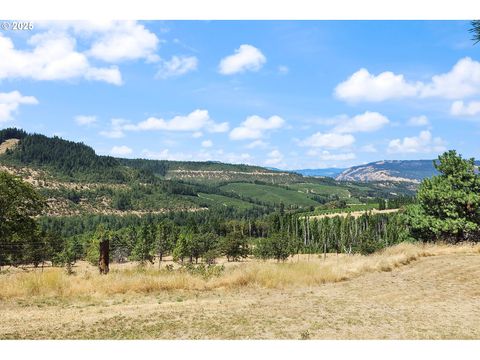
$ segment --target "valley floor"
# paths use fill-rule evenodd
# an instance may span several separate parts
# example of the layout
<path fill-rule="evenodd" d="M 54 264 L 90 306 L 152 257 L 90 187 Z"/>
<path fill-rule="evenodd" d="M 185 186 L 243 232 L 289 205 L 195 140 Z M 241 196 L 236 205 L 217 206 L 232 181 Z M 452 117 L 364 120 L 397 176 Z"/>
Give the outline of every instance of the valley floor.
<path fill-rule="evenodd" d="M 478 250 L 464 253 L 446 252 L 433 256 L 421 257 L 411 263 L 383 271 L 369 272 L 345 281 L 309 286 L 293 286 L 266 288 L 251 286 L 205 290 L 176 290 L 142 294 L 136 293 L 114 294 L 108 297 L 85 297 L 63 300 L 50 297 L 15 298 L 0 300 L 0 339 L 257 339 L 480 339 L 480 254 Z"/>

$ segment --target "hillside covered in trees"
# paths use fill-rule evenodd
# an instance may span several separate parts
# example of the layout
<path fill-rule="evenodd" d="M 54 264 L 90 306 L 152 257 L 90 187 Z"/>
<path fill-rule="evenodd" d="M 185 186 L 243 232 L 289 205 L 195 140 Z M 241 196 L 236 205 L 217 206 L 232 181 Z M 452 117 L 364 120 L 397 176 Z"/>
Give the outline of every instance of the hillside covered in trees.
<path fill-rule="evenodd" d="M 342 200 L 346 203 L 360 203 L 375 202 L 377 198 L 394 198 L 399 194 L 412 195 L 413 191 L 408 186 L 393 183 L 363 184 L 338 182 L 329 178 L 313 178 L 291 173 L 266 169 L 257 166 L 229 164 L 213 162 L 185 162 L 139 159 L 124 159 L 96 155 L 93 149 L 84 144 L 69 141 L 56 137 L 51 138 L 37 134 L 29 134 L 17 129 L 0 130 L 0 137 L 2 145 L 15 140 L 0 156 L 0 165 L 4 170 L 21 177 L 38 189 L 47 200 L 49 215 L 114 215 L 154 213 L 189 210 L 194 211 L 216 208 L 226 208 L 232 211 L 252 211 L 258 213 L 268 213 L 283 206 L 289 209 L 313 209 L 330 202 Z"/>

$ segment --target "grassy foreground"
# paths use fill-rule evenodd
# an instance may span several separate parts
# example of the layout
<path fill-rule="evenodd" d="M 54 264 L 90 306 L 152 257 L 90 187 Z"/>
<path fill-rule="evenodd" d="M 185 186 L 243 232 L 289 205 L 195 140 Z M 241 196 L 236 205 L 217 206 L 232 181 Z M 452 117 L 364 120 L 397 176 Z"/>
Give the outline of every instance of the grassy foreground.
<path fill-rule="evenodd" d="M 253 287 L 268 288 L 305 287 L 351 279 L 366 273 L 378 271 L 389 271 L 423 257 L 457 253 L 480 253 L 480 246 L 466 245 L 457 246 L 439 245 L 417 245 L 406 243 L 391 247 L 371 256 L 353 255 L 330 255 L 325 259 L 320 255 L 294 257 L 283 263 L 257 261 L 253 260 L 231 266 L 217 276 L 201 276 L 182 271 L 170 271 L 159 269 L 153 266 L 145 268 L 135 267 L 114 267 L 108 276 L 99 275 L 94 267 L 83 264 L 75 275 L 69 276 L 64 270 L 59 268 L 4 274 L 0 277 L 0 300 L 38 296 L 62 298 L 72 298 L 80 296 L 108 296 L 116 294 L 137 293 L 150 293 L 177 290 L 209 290 L 227 288 Z"/>
<path fill-rule="evenodd" d="M 207 278 L 182 272 L 151 269 L 139 270 L 135 267 L 116 268 L 107 276 L 99 276 L 91 269 L 79 269 L 75 276 L 67 276 L 62 269 L 49 269 L 42 272 L 14 272 L 0 275 L 0 338 L 215 338 L 219 339 L 274 338 L 345 338 L 480 338 L 480 316 L 477 310 L 480 304 L 480 246 L 466 245 L 457 246 L 401 244 L 370 256 L 341 256 L 331 255 L 325 260 L 316 256 L 294 258 L 286 263 L 270 263 L 251 261 L 228 266 L 221 275 Z"/>

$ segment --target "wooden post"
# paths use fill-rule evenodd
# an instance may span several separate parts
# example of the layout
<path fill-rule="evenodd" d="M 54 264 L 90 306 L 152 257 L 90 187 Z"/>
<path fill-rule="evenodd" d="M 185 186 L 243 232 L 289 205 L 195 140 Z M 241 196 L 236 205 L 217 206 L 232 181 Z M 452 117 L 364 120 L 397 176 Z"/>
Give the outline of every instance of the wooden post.
<path fill-rule="evenodd" d="M 99 270 L 100 274 L 107 274 L 109 271 L 109 240 L 108 238 L 106 239 L 102 239 L 99 246 L 100 253 L 99 260 Z"/>

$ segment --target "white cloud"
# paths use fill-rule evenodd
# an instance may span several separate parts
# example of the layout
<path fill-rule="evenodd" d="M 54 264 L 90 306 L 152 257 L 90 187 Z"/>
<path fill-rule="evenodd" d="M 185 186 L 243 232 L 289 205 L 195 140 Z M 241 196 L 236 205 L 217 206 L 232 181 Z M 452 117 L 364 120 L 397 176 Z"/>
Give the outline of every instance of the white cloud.
<path fill-rule="evenodd" d="M 224 132 L 228 131 L 229 127 L 228 123 L 216 123 L 211 119 L 207 110 L 198 109 L 185 116 L 176 116 L 169 120 L 167 120 L 160 118 L 151 117 L 146 120 L 141 122 L 136 125 L 128 125 L 123 128 L 126 130 L 153 130 L 176 131 L 187 131 L 198 132 L 201 130 L 205 130 L 211 132 Z"/>
<path fill-rule="evenodd" d="M 201 146 L 205 148 L 208 148 L 213 146 L 213 142 L 210 140 L 204 140 L 203 142 L 202 140 Z"/>
<path fill-rule="evenodd" d="M 200 131 L 196 131 L 198 132 L 194 132 L 192 135 L 193 138 L 199 138 L 203 136 L 203 133 Z"/>
<path fill-rule="evenodd" d="M 426 130 L 420 132 L 419 136 L 409 137 L 405 137 L 402 139 L 395 139 L 390 141 L 388 145 L 387 152 L 390 153 L 437 153 L 441 152 L 445 150 L 445 141 L 439 137 L 433 138 L 431 132 Z"/>
<path fill-rule="evenodd" d="M 76 40 L 66 34 L 51 32 L 35 34 L 28 40 L 28 44 L 33 48 L 30 50 L 16 50 L 10 38 L 5 37 L 0 32 L 0 79 L 15 78 L 28 78 L 36 80 L 63 80 L 83 78 L 89 80 L 102 81 L 116 85 L 122 85 L 122 80 L 120 72 L 116 66 L 99 68 L 91 66 L 85 54 L 75 51 L 76 45 Z"/>
<path fill-rule="evenodd" d="M 398 75 L 388 71 L 381 73 L 377 76 L 370 74 L 367 69 L 362 68 L 349 77 L 347 80 L 339 84 L 335 89 L 335 95 L 340 99 L 348 101 L 369 101 L 376 102 L 394 98 L 399 98 L 416 95 L 418 91 L 418 84 L 412 84 L 406 82 L 403 75 Z"/>
<path fill-rule="evenodd" d="M 159 40 L 157 36 L 142 25 L 135 21 L 113 21 L 101 23 L 81 22 L 74 22 L 73 25 L 77 32 L 98 33 L 99 37 L 93 43 L 91 47 L 86 53 L 90 56 L 108 62 L 115 63 L 128 60 L 144 59 L 150 62 L 158 61 L 159 57 L 155 53 L 159 44 Z"/>
<path fill-rule="evenodd" d="M 133 151 L 132 149 L 124 145 L 120 146 L 113 146 L 110 152 L 110 154 L 118 156 L 122 156 L 131 154 Z"/>
<path fill-rule="evenodd" d="M 432 96 L 450 99 L 458 99 L 478 94 L 480 93 L 480 62 L 475 61 L 468 57 L 459 60 L 449 72 L 442 74 L 433 76 L 431 82 L 422 88 L 421 96 L 424 97 L 433 97 Z"/>
<path fill-rule="evenodd" d="M 110 130 L 102 131 L 101 130 L 100 135 L 110 138 L 121 138 L 125 136 L 124 131 L 124 127 L 128 126 L 131 123 L 127 120 L 118 118 L 113 118 L 115 119 L 111 119 L 111 126 Z"/>
<path fill-rule="evenodd" d="M 228 123 L 216 123 L 211 119 L 207 110 L 202 110 L 198 109 L 185 116 L 176 116 L 171 119 L 167 120 L 161 118 L 151 117 L 143 121 L 133 125 L 130 121 L 122 119 L 112 119 L 111 124 L 111 129 L 107 131 L 102 131 L 101 134 L 108 137 L 115 138 L 123 137 L 125 131 L 150 131 L 155 130 L 162 131 L 183 132 L 192 131 L 194 137 L 202 137 L 201 129 L 212 133 L 219 132 L 224 132 L 228 131 L 229 127 Z"/>
<path fill-rule="evenodd" d="M 267 119 L 261 117 L 256 115 L 248 117 L 240 126 L 235 128 L 231 131 L 229 135 L 231 140 L 259 139 L 263 137 L 265 132 L 266 131 L 278 129 L 284 126 L 285 122 L 282 118 L 276 115 L 272 116 Z"/>
<path fill-rule="evenodd" d="M 263 65 L 266 61 L 266 58 L 259 49 L 251 45 L 243 44 L 237 49 L 236 49 L 234 54 L 226 57 L 222 59 L 219 65 L 219 72 L 224 75 L 229 75 L 241 72 L 250 71 L 258 71 Z"/>
<path fill-rule="evenodd" d="M 261 140 L 256 140 L 245 146 L 245 147 L 249 149 L 260 148 L 265 148 L 269 145 L 267 143 Z"/>
<path fill-rule="evenodd" d="M 169 61 L 161 60 L 158 71 L 155 77 L 162 79 L 183 75 L 189 72 L 196 70 L 198 65 L 198 59 L 193 56 L 188 57 L 186 56 L 173 56 Z"/>
<path fill-rule="evenodd" d="M 312 149 L 307 152 L 307 155 L 314 157 L 318 160 L 327 161 L 345 161 L 352 160 L 356 158 L 356 155 L 353 153 L 347 153 L 333 154 L 328 151 L 324 150 L 325 151 L 317 151 L 316 149 Z"/>
<path fill-rule="evenodd" d="M 335 127 L 334 127 L 333 131 L 339 133 L 369 132 L 372 132 L 380 129 L 385 125 L 389 123 L 389 119 L 383 115 L 377 112 L 370 112 L 368 111 L 363 114 L 354 116 L 355 117 L 344 120 Z"/>
<path fill-rule="evenodd" d="M 280 65 L 279 67 L 278 65 L 278 72 L 281 74 L 285 75 L 289 73 L 289 69 L 288 67 L 284 65 Z"/>
<path fill-rule="evenodd" d="M 283 160 L 284 156 L 283 155 L 280 151 L 276 150 L 274 150 L 267 154 L 267 159 L 263 162 L 267 165 L 276 165 L 280 164 Z"/>
<path fill-rule="evenodd" d="M 96 116 L 79 115 L 74 118 L 74 119 L 77 124 L 81 126 L 87 126 L 95 124 L 97 120 Z"/>
<path fill-rule="evenodd" d="M 475 61 L 468 57 L 459 60 L 449 72 L 432 76 L 430 82 L 410 82 L 406 80 L 402 74 L 395 74 L 389 71 L 374 75 L 364 68 L 356 72 L 345 81 L 339 84 L 335 89 L 335 94 L 339 99 L 352 102 L 365 101 L 377 102 L 389 99 L 394 99 L 410 97 L 417 97 L 421 98 L 436 97 L 450 99 L 459 99 L 475 95 L 480 94 L 480 62 Z"/>
<path fill-rule="evenodd" d="M 410 126 L 414 126 L 418 127 L 425 126 L 429 125 L 429 121 L 427 116 L 423 115 L 420 116 L 412 117 L 408 120 L 407 124 Z"/>
<path fill-rule="evenodd" d="M 228 123 L 229 122 L 225 122 L 219 123 L 211 122 L 209 125 L 208 131 L 214 133 L 221 133 L 228 132 L 228 131 L 230 127 Z"/>
<path fill-rule="evenodd" d="M 171 153 L 169 149 L 165 149 L 158 152 L 152 151 L 145 149 L 141 152 L 145 157 L 149 159 L 162 160 L 170 160 L 185 161 L 194 159 L 192 154 L 180 153 Z M 200 156 L 196 159 L 201 160 Z"/>
<path fill-rule="evenodd" d="M 176 153 L 172 153 L 169 149 L 165 149 L 157 152 L 144 149 L 142 152 L 143 156 L 150 159 L 165 160 L 190 161 L 207 161 L 212 160 L 225 162 L 230 163 L 249 163 L 253 158 L 247 153 L 235 154 L 237 153 L 224 153 L 221 149 L 214 152 L 211 152 L 203 150 L 195 153 L 184 153 L 180 152 Z"/>
<path fill-rule="evenodd" d="M 375 146 L 371 144 L 369 144 L 362 146 L 360 149 L 360 151 L 368 153 L 376 153 L 377 151 L 376 147 Z"/>
<path fill-rule="evenodd" d="M 32 96 L 24 96 L 18 91 L 14 91 L 6 93 L 0 93 L 0 123 L 9 121 L 13 119 L 13 115 L 18 109 L 20 105 L 34 105 L 38 104 L 38 100 Z"/>
<path fill-rule="evenodd" d="M 472 101 L 468 103 L 464 103 L 464 102 L 459 100 L 452 103 L 450 110 L 450 113 L 455 116 L 473 116 L 480 113 L 480 101 Z"/>
<path fill-rule="evenodd" d="M 300 142 L 300 146 L 312 147 L 323 148 L 330 148 L 332 149 L 346 147 L 352 145 L 355 141 L 354 135 L 349 134 L 327 133 L 318 132 Z"/>

